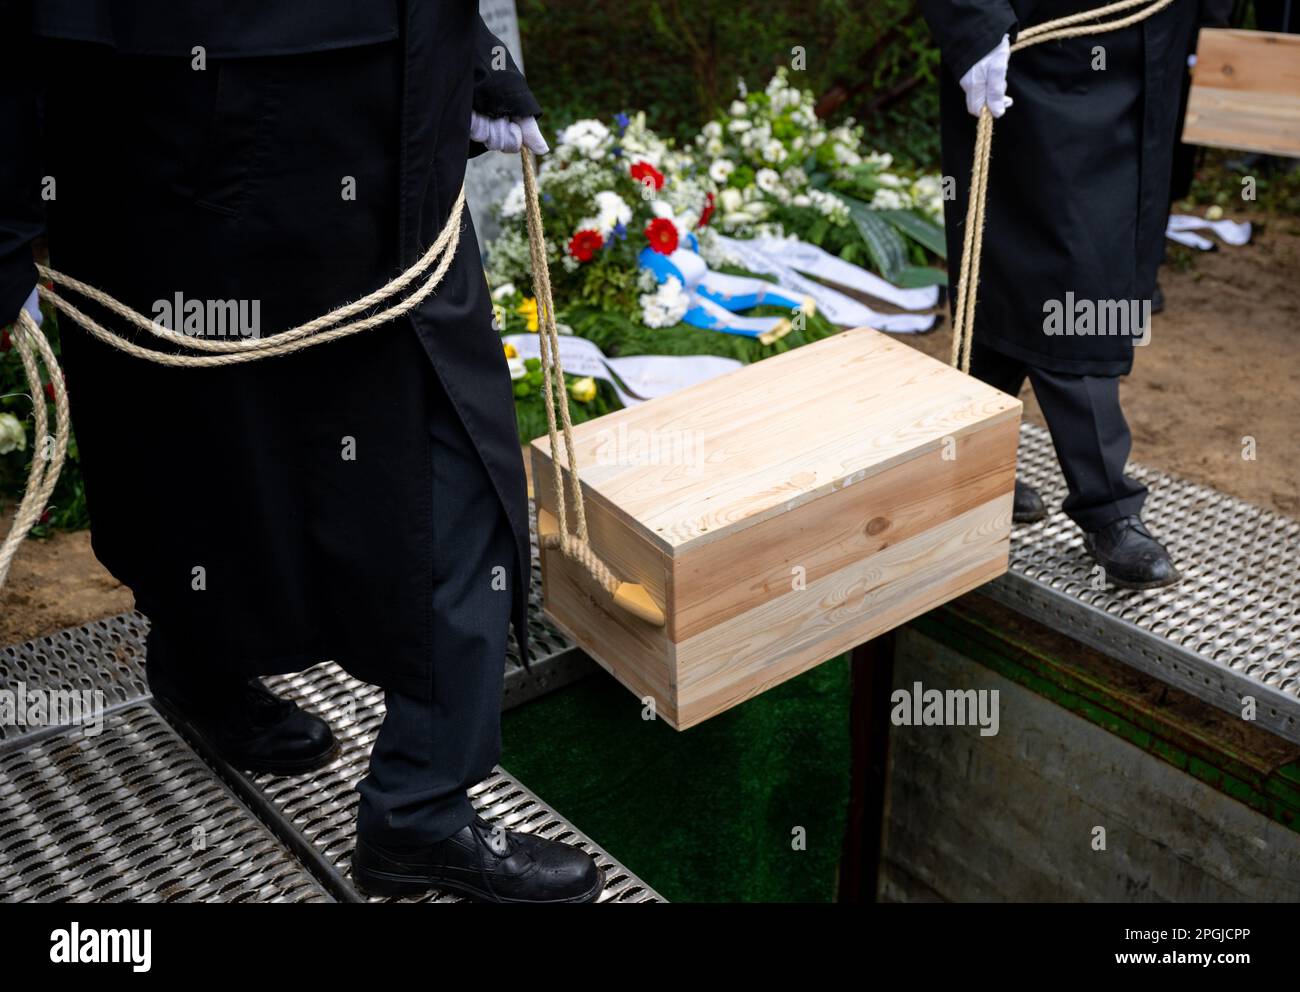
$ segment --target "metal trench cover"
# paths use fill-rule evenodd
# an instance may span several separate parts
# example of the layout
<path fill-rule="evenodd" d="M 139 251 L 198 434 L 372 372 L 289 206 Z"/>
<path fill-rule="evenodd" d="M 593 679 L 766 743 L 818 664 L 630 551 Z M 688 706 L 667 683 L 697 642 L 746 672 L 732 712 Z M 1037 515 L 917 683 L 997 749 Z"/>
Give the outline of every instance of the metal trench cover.
<path fill-rule="evenodd" d="M 308 842 L 302 856 L 313 860 L 318 874 L 330 880 L 346 899 L 365 899 L 353 883 L 350 874 L 358 796 L 354 787 L 366 772 L 370 749 L 384 715 L 383 691 L 351 678 L 334 664 L 325 664 L 305 672 L 268 679 L 268 686 L 328 720 L 340 742 L 340 754 L 328 767 L 310 775 L 290 778 L 237 773 L 267 806 L 270 815 L 282 819 L 285 827 Z M 470 790 L 470 798 L 478 813 L 494 824 L 578 846 L 593 856 L 607 876 L 600 903 L 662 902 L 662 897 L 500 767 L 486 780 Z M 402 902 L 460 902 L 462 898 L 451 893 L 434 892 Z"/>
<path fill-rule="evenodd" d="M 1154 534 L 1167 545 L 1183 577 L 1179 584 L 1162 590 L 1141 591 L 1095 588 L 1094 563 L 1083 548 L 1081 531 L 1058 509 L 1066 489 L 1047 430 L 1022 424 L 1018 472 L 1023 480 L 1039 488 L 1050 507 L 1058 507 L 1044 522 L 1014 528 L 1009 572 L 980 591 L 1113 657 L 1240 716 L 1245 695 L 1256 699 L 1256 722 L 1291 742 L 1300 743 L 1300 522 L 1210 489 L 1133 463 L 1127 471 L 1151 490 L 1142 515 Z"/>
<path fill-rule="evenodd" d="M 107 713 L 101 730 L 81 728 L 30 736 L 0 754 L 0 902 L 333 902 L 326 890 L 234 795 L 147 702 L 139 701 Z"/>
<path fill-rule="evenodd" d="M 139 614 L 122 614 L 58 632 L 17 645 L 0 648 L 0 689 L 68 693 L 89 693 L 107 710 L 142 699 L 148 695 L 143 666 L 145 637 L 148 628 L 147 621 Z M 17 740 L 43 728 L 0 721 L 0 752 L 5 751 Z"/>

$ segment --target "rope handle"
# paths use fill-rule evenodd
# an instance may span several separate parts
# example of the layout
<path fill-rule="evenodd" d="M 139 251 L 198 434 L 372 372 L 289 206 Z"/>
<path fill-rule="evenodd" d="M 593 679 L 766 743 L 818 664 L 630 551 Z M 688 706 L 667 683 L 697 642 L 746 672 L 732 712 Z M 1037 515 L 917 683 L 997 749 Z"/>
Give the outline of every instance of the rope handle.
<path fill-rule="evenodd" d="M 980 269 L 994 119 L 987 105 L 981 109 L 977 124 L 972 169 L 971 187 L 965 223 L 954 316 L 951 364 L 964 373 L 969 373 Z M 1120 0 L 1105 6 L 1044 22 L 1021 31 L 1010 49 L 1012 53 L 1040 43 L 1109 32 L 1138 23 L 1172 4 L 1175 0 Z M 1134 13 L 1113 20 L 1096 23 L 1086 23 L 1134 8 L 1141 8 Z"/>
<path fill-rule="evenodd" d="M 665 626 L 666 616 L 642 584 L 621 581 L 591 547 L 574 442 L 568 392 L 565 387 L 539 198 L 531 152 L 526 148 L 521 151 L 530 257 L 539 324 L 539 340 L 556 512 L 554 516 L 538 507 L 538 543 L 543 549 L 556 550 L 583 566 L 620 608 L 655 626 Z M 562 432 L 577 532 L 569 532 L 566 505 L 560 434 Z M 557 426 L 557 405 L 560 422 Z"/>

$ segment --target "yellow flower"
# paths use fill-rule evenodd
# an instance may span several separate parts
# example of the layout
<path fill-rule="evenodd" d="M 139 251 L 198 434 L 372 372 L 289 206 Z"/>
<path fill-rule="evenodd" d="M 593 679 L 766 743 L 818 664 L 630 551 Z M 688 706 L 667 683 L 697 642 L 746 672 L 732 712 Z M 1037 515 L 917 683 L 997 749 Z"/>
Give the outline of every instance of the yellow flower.
<path fill-rule="evenodd" d="M 515 311 L 527 318 L 527 329 L 531 332 L 537 332 L 539 327 L 538 314 L 538 308 L 536 299 L 530 297 L 525 299 Z"/>
<path fill-rule="evenodd" d="M 588 376 L 570 383 L 569 389 L 571 396 L 579 402 L 586 403 L 594 399 L 597 392 L 597 387 L 593 377 Z"/>
<path fill-rule="evenodd" d="M 514 346 L 508 342 L 503 342 L 505 355 L 508 359 L 517 357 L 518 353 Z"/>

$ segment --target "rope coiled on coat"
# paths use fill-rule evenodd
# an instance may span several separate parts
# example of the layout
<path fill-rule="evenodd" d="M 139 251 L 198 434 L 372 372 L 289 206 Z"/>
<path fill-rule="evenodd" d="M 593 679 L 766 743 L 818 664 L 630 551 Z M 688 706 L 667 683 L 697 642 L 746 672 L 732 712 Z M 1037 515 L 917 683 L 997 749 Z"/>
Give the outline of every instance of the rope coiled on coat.
<path fill-rule="evenodd" d="M 412 311 L 437 288 L 454 260 L 461 233 L 466 194 L 463 185 L 436 240 L 414 264 L 371 294 L 296 327 L 265 337 L 224 340 L 200 338 L 166 328 L 105 292 L 47 266 L 38 265 L 40 296 L 101 342 L 134 357 L 170 367 L 219 367 L 287 355 L 379 327 Z M 531 154 L 526 148 L 521 153 L 526 196 L 528 234 L 541 331 L 541 361 L 547 387 L 545 399 L 553 459 L 559 533 L 545 536 L 543 544 L 580 563 L 612 597 L 625 587 L 590 546 L 559 347 L 543 227 Z M 70 427 L 69 403 L 62 373 L 49 342 L 32 316 L 23 308 L 12 334 L 33 401 L 37 446 L 34 450 L 25 490 L 0 551 L 0 588 L 4 585 L 17 548 L 47 508 L 66 457 Z M 146 347 L 103 326 L 53 287 L 62 286 L 94 302 L 131 325 L 185 351 L 169 352 Z M 577 530 L 569 533 L 558 456 L 557 406 L 565 440 Z M 42 364 L 53 395 L 56 422 L 52 434 L 42 391 Z M 390 302 L 428 274 L 410 294 L 376 312 L 360 315 Z"/>
<path fill-rule="evenodd" d="M 977 123 L 970 192 L 967 207 L 954 317 L 951 365 L 969 374 L 976 302 L 980 271 L 988 180 L 990 168 L 994 117 L 986 104 L 981 110 Z M 1049 41 L 1106 33 L 1139 23 L 1172 4 L 1176 0 L 1121 0 L 1098 8 L 1044 22 L 1021 31 L 1010 50 L 1014 53 L 1027 47 Z M 1134 8 L 1143 8 L 1123 17 L 1098 23 L 1086 23 Z"/>

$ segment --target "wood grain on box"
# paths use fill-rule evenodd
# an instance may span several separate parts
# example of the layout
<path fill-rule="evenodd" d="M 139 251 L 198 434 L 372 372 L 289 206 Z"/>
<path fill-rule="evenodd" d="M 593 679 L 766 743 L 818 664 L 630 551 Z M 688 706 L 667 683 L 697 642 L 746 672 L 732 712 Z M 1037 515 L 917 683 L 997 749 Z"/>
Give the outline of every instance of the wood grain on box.
<path fill-rule="evenodd" d="M 638 695 L 654 697 L 657 714 L 682 730 L 997 576 L 1006 569 L 1020 402 L 876 331 L 857 328 L 705 383 L 575 427 L 575 442 L 592 544 L 620 577 L 642 583 L 668 616 L 665 627 L 654 627 L 624 613 L 573 564 L 551 550 L 542 555 L 545 611 L 608 670 Z M 543 437 L 530 447 L 537 512 L 555 514 L 549 442 Z"/>
<path fill-rule="evenodd" d="M 1204 28 L 1199 34 L 1198 48 L 1183 133 L 1184 142 L 1287 156 L 1300 156 L 1300 36 L 1267 32 Z"/>

